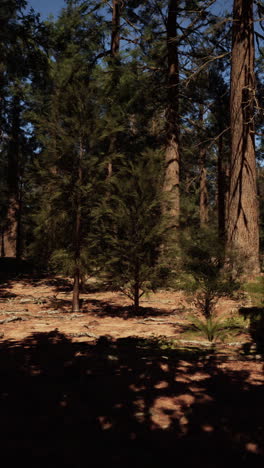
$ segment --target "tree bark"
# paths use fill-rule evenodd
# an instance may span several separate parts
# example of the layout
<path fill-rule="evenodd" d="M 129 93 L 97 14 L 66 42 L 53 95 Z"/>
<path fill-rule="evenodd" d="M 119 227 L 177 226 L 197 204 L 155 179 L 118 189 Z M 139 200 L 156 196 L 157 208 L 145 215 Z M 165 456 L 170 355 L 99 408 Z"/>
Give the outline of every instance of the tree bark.
<path fill-rule="evenodd" d="M 168 103 L 166 111 L 166 130 L 167 136 L 166 140 L 165 161 L 165 171 L 164 184 L 163 188 L 165 193 L 168 193 L 170 205 L 167 213 L 172 217 L 174 227 L 179 225 L 180 207 L 180 193 L 179 189 L 180 177 L 179 132 L 179 119 L 178 115 L 179 111 L 179 72 L 178 55 L 177 32 L 177 18 L 178 0 L 169 0 L 167 27 L 167 42 L 168 64 L 168 92 L 167 90 Z"/>
<path fill-rule="evenodd" d="M 74 260 L 75 264 L 74 269 L 74 283 L 73 287 L 72 308 L 72 312 L 80 312 L 80 301 L 79 297 L 80 293 L 80 261 L 81 239 L 81 206 L 80 187 L 82 183 L 83 175 L 82 163 L 83 155 L 83 148 L 81 139 L 80 138 L 79 152 L 79 156 L 78 179 L 77 178 L 78 187 L 76 206 L 75 232 L 75 253 Z"/>
<path fill-rule="evenodd" d="M 257 197 L 255 151 L 254 138 L 254 93 L 255 89 L 254 66 L 254 34 L 253 11 L 253 0 L 234 0 L 233 21 L 232 54 L 231 85 L 230 111 L 231 115 L 231 154 L 230 177 L 230 186 L 228 208 L 227 237 L 227 246 L 233 257 L 232 265 L 235 272 L 239 270 L 244 274 L 255 274 L 260 271 L 259 252 L 258 202 Z"/>
<path fill-rule="evenodd" d="M 137 259 L 136 262 L 135 266 L 134 285 L 134 310 L 136 314 L 139 310 L 140 291 L 139 272 L 139 267 L 140 269 Z"/>
<path fill-rule="evenodd" d="M 200 179 L 199 202 L 200 226 L 203 227 L 208 224 L 208 199 L 207 180 L 206 157 L 206 148 L 201 145 L 200 147 L 199 154 Z M 201 135 L 203 135 L 204 129 L 204 108 L 203 104 L 200 104 L 199 108 L 199 120 Z"/>
<path fill-rule="evenodd" d="M 206 149 L 205 148 L 201 148 L 200 153 L 200 198 L 199 203 L 200 211 L 199 209 L 200 215 L 200 226 L 202 227 L 208 224 L 208 200 L 207 179 L 207 170 L 205 166 L 206 153 Z"/>
<path fill-rule="evenodd" d="M 72 302 L 72 312 L 75 313 L 79 312 L 80 310 L 80 301 L 79 297 L 80 291 L 80 271 L 78 266 L 75 266 L 74 277 L 73 293 Z"/>
<path fill-rule="evenodd" d="M 111 56 L 115 58 L 116 58 L 119 52 L 120 42 L 120 4 L 119 6 L 120 0 L 113 0 L 112 19 L 112 24 L 111 45 Z"/>
<path fill-rule="evenodd" d="M 218 217 L 218 236 L 221 241 L 225 239 L 226 225 L 226 185 L 224 168 L 223 153 L 223 139 L 220 135 L 218 143 L 218 168 L 217 166 L 218 172 L 217 176 L 218 178 L 218 185 L 217 189 L 218 193 L 217 199 Z"/>
<path fill-rule="evenodd" d="M 4 238 L 4 229 L 2 229 L 1 232 L 1 257 L 5 257 L 5 253 Z"/>
<path fill-rule="evenodd" d="M 20 99 L 17 93 L 13 98 L 11 112 L 11 132 L 8 153 L 8 188 L 9 196 L 7 214 L 7 221 L 4 234 L 4 246 L 5 256 L 10 257 L 17 257 L 18 251 L 18 247 L 20 244 L 20 237 L 19 239 L 20 232 L 18 220 L 20 217 L 20 210 L 21 206 L 19 202 L 20 197 L 19 194 L 19 143 L 20 121 Z"/>
<path fill-rule="evenodd" d="M 16 259 L 20 261 L 22 254 L 22 204 L 23 200 L 22 197 L 23 191 L 22 193 L 22 188 L 20 185 L 19 189 L 17 205 L 18 205 L 17 216 L 17 221 L 16 219 L 17 224 L 16 237 Z"/>
<path fill-rule="evenodd" d="M 111 45 L 111 56 L 113 64 L 116 65 L 118 57 L 120 45 L 120 0 L 113 0 L 112 9 L 112 22 Z M 110 139 L 109 149 L 110 157 L 114 153 L 116 146 L 116 135 L 112 135 Z M 108 162 L 108 169 L 107 167 L 108 175 L 108 179 L 112 176 L 113 169 L 112 164 L 112 160 Z M 113 75 L 113 80 L 117 80 L 120 78 L 116 74 L 115 69 Z"/>

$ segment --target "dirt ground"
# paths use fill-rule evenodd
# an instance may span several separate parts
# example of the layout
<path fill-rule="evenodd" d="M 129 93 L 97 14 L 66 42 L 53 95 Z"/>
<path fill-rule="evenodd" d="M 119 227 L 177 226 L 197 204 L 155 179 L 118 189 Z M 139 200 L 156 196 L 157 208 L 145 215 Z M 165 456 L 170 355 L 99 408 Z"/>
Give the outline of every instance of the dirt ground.
<path fill-rule="evenodd" d="M 219 344 L 213 349 L 201 338 L 189 340 L 182 335 L 194 305 L 180 292 L 159 292 L 142 300 L 140 314 L 133 316 L 130 300 L 115 292 L 100 291 L 91 283 L 89 292 L 82 294 L 82 313 L 71 313 L 71 285 L 61 278 L 21 279 L 3 284 L 0 293 L 0 372 L 1 382 L 0 405 L 2 424 L 1 437 L 9 457 L 14 460 L 30 459 L 39 466 L 82 466 L 83 457 L 93 466 L 160 467 L 181 461 L 181 466 L 222 467 L 226 462 L 244 467 L 263 466 L 264 417 L 263 404 L 263 354 L 247 355 L 240 352 L 253 343 L 249 332 L 241 335 L 231 344 Z M 227 299 L 219 301 L 218 315 L 233 314 L 244 304 Z M 171 350 L 161 344 L 165 336 L 177 345 Z"/>
<path fill-rule="evenodd" d="M 46 279 L 11 281 L 3 285 L 0 297 L 0 331 L 5 339 L 19 340 L 24 338 L 33 332 L 49 332 L 55 329 L 64 334 L 72 337 L 74 341 L 88 341 L 101 336 L 107 335 L 114 339 L 132 336 L 147 337 L 160 335 L 174 339 L 181 339 L 184 327 L 188 322 L 190 314 L 195 314 L 195 308 L 191 301 L 186 298 L 182 292 L 176 292 L 162 291 L 141 299 L 141 311 L 135 318 L 130 300 L 120 293 L 105 291 L 99 292 L 91 282 L 90 288 L 96 291 L 81 294 L 82 312 L 77 314 L 71 313 L 71 284 L 62 278 Z M 217 307 L 218 314 L 222 316 L 226 314 L 234 314 L 242 304 L 231 300 L 221 299 Z M 241 343 L 250 340 L 250 336 L 242 336 L 238 339 Z"/>

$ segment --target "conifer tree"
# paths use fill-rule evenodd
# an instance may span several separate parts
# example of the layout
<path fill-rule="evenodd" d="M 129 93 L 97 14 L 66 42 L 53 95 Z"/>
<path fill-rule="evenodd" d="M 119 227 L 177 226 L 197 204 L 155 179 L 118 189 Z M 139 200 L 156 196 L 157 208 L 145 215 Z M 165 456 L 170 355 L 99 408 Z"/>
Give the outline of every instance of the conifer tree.
<path fill-rule="evenodd" d="M 239 260 L 243 262 L 242 270 L 246 274 L 258 273 L 260 269 L 259 262 L 259 238 L 258 215 L 258 205 L 256 183 L 256 168 L 254 134 L 255 79 L 254 70 L 254 32 L 253 9 L 253 0 L 234 0 L 233 21 L 232 62 L 230 107 L 231 123 L 231 155 L 230 178 L 230 187 L 228 207 L 227 238 L 228 249 L 236 253 L 234 269 L 237 269 Z"/>
<path fill-rule="evenodd" d="M 97 74 L 96 61 L 98 54 L 98 45 L 102 39 L 101 25 L 95 12 L 69 2 L 67 7 L 52 28 L 53 37 L 52 56 L 56 59 L 50 60 L 50 79 L 46 84 L 53 90 L 48 101 L 46 99 L 47 88 L 43 90 L 42 114 L 35 113 L 35 124 L 38 131 L 38 137 L 42 144 L 42 150 L 38 158 L 39 169 L 37 174 L 42 181 L 41 203 L 35 217 L 36 223 L 35 236 L 36 240 L 31 247 L 35 253 L 41 248 L 41 238 L 44 230 L 46 236 L 47 256 L 56 271 L 61 271 L 73 277 L 73 290 L 72 311 L 77 312 L 80 307 L 79 295 L 81 277 L 91 270 L 92 261 L 89 257 L 86 238 L 89 237 L 92 207 L 99 196 L 101 169 L 100 153 L 102 149 L 99 138 L 102 129 L 100 117 L 104 112 L 100 98 L 100 85 Z M 37 96 L 38 102 L 42 96 Z"/>
<path fill-rule="evenodd" d="M 135 312 L 139 309 L 140 298 L 148 291 L 154 290 L 161 285 L 166 276 L 166 270 L 160 262 L 161 246 L 164 241 L 166 230 L 166 224 L 161 212 L 162 198 L 162 192 L 161 177 L 156 175 L 161 173 L 160 169 L 161 165 L 160 155 L 147 150 L 144 154 L 138 155 L 138 159 L 133 162 L 127 162 L 109 181 L 108 196 L 104 203 L 98 207 L 97 213 L 94 219 L 94 238 L 93 245 L 102 277 L 111 288 L 122 292 L 132 300 Z"/>
<path fill-rule="evenodd" d="M 0 40 L 1 63 L 0 68 L 1 108 L 1 117 L 2 151 L 6 158 L 5 191 L 2 210 L 4 219 L 2 219 L 2 244 L 1 255 L 20 258 L 22 251 L 22 236 L 21 232 L 23 180 L 26 156 L 25 149 L 30 152 L 26 127 L 25 112 L 27 105 L 26 97 L 28 86 L 27 82 L 32 76 L 33 71 L 36 67 L 33 60 L 37 58 L 37 48 L 35 36 L 39 25 L 37 18 L 33 13 L 25 14 L 23 12 L 27 2 L 16 0 L 5 2 L 1 5 L 2 25 Z"/>
<path fill-rule="evenodd" d="M 113 87 L 116 87 L 120 78 L 118 69 L 119 61 L 118 57 L 120 46 L 120 16 L 122 7 L 121 6 L 121 2 L 118 0 L 113 0 L 112 7 L 112 20 L 111 43 L 111 47 L 110 52 L 111 62 L 110 62 L 113 69 L 113 75 L 112 79 Z M 116 147 L 116 135 L 112 134 L 110 138 L 109 147 L 109 151 L 110 157 L 112 160 L 112 154 L 115 153 Z M 108 177 L 111 177 L 112 173 L 112 163 L 111 159 L 108 163 Z"/>

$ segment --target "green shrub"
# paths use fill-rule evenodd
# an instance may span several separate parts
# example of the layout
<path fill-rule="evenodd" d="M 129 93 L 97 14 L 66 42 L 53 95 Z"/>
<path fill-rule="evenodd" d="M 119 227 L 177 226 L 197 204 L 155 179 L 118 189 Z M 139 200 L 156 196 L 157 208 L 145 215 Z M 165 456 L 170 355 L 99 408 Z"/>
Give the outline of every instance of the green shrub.
<path fill-rule="evenodd" d="M 248 282 L 243 285 L 243 289 L 250 297 L 253 305 L 257 307 L 263 307 L 264 305 L 264 277 L 257 277 L 254 282 Z"/>
<path fill-rule="evenodd" d="M 222 297 L 232 296 L 237 289 L 241 286 L 238 280 L 233 278 L 231 273 L 224 268 L 224 253 L 223 246 L 219 241 L 215 232 L 210 229 L 201 229 L 198 233 L 190 231 L 186 237 L 182 241 L 183 248 L 182 250 L 184 275 L 183 288 L 191 294 L 196 307 L 206 320 L 211 318 L 218 300 Z"/>
<path fill-rule="evenodd" d="M 230 318 L 224 319 L 218 318 L 213 315 L 205 319 L 201 319 L 193 318 L 189 328 L 189 331 L 197 333 L 205 338 L 210 342 L 214 342 L 218 339 L 224 341 L 228 338 L 236 335 L 242 331 L 247 327 L 247 322 L 243 319 L 241 317 L 237 318 Z"/>

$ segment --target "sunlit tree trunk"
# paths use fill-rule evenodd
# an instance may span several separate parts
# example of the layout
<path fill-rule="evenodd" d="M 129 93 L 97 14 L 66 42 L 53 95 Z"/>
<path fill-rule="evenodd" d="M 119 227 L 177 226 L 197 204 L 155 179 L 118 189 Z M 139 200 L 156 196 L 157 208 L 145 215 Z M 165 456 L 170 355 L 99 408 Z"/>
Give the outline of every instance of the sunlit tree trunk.
<path fill-rule="evenodd" d="M 255 89 L 254 66 L 254 34 L 253 11 L 253 0 L 234 0 L 233 25 L 232 52 L 231 91 L 230 109 L 231 115 L 231 154 L 230 177 L 230 187 L 228 209 L 227 234 L 227 243 L 228 251 L 232 253 L 234 271 L 241 267 L 244 274 L 251 274 L 258 273 L 260 269 L 259 258 L 258 204 L 256 182 L 256 168 L 254 138 L 254 95 Z"/>
<path fill-rule="evenodd" d="M 20 100 L 18 95 L 14 95 L 11 106 L 11 132 L 8 150 L 8 200 L 7 221 L 4 234 L 4 241 L 3 239 L 5 257 L 18 257 L 20 253 L 19 244 L 20 246 L 20 239 L 18 238 L 19 232 L 19 225 L 18 220 L 20 215 L 19 210 L 20 210 L 19 195 L 19 143 L 20 121 Z"/>

